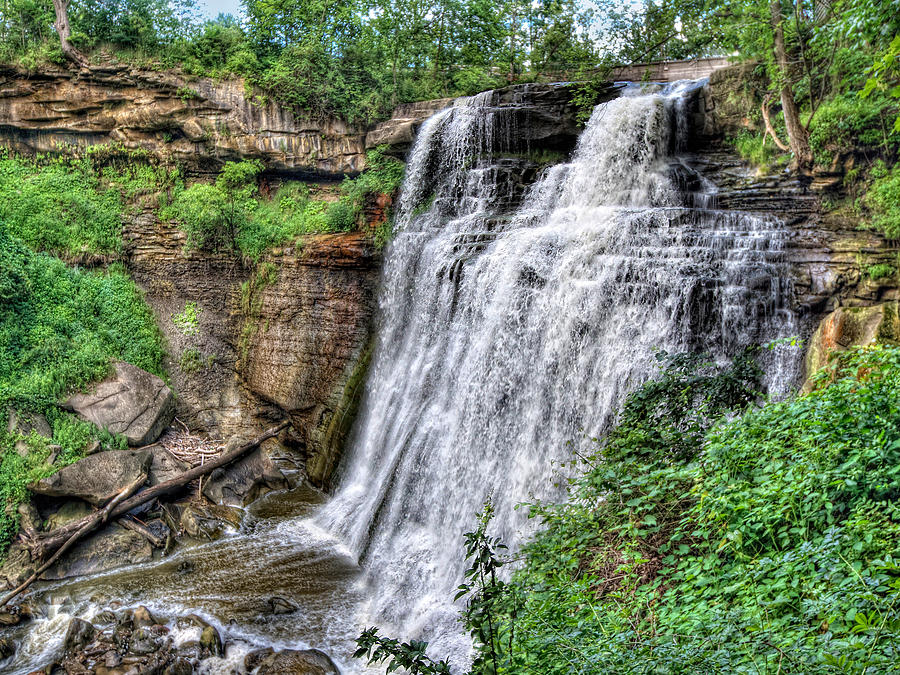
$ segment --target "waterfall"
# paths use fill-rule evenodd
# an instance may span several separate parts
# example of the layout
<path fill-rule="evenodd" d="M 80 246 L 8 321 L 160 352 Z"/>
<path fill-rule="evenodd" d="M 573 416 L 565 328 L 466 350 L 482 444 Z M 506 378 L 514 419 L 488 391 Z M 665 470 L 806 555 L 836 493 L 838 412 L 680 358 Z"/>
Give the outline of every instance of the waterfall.
<path fill-rule="evenodd" d="M 368 618 L 394 637 L 430 639 L 437 653 L 464 660 L 467 648 L 451 597 L 464 571 L 462 540 L 488 494 L 494 498 L 496 534 L 513 545 L 522 539 L 526 518 L 519 502 L 560 496 L 561 466 L 608 428 L 625 395 L 654 373 L 655 351 L 707 350 L 721 360 L 746 346 L 796 332 L 782 252 L 785 232 L 781 222 L 746 213 L 716 210 L 714 187 L 691 170 L 684 147 L 689 131 L 687 107 L 697 85 L 692 82 L 646 94 L 635 88 L 595 109 L 569 162 L 546 168 L 530 187 L 523 187 L 521 163 L 502 153 L 514 144 L 516 129 L 490 92 L 457 102 L 424 123 L 412 152 L 398 210 L 397 231 L 386 258 L 378 344 L 361 412 L 335 497 L 318 520 L 340 535 L 360 558 L 372 587 Z M 786 390 L 794 376 L 792 355 L 773 352 L 767 369 L 770 391 Z"/>

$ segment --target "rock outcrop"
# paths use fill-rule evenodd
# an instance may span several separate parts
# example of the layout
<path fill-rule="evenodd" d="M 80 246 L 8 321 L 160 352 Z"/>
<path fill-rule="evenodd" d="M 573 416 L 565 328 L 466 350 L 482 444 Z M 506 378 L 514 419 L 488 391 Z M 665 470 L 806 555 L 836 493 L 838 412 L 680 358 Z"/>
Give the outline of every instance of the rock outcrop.
<path fill-rule="evenodd" d="M 33 73 L 10 67 L 0 67 L 0 143 L 22 152 L 56 152 L 61 144 L 79 147 L 105 143 L 121 144 L 124 148 L 146 150 L 165 160 L 179 162 L 195 173 L 216 172 L 225 161 L 258 158 L 272 171 L 337 176 L 362 170 L 365 160 L 365 129 L 355 128 L 337 119 L 314 120 L 302 118 L 271 102 L 260 103 L 260 97 L 248 97 L 244 83 L 239 80 L 216 81 L 206 78 L 189 80 L 172 74 L 118 66 L 93 68 L 76 72 L 65 69 L 45 69 Z"/>
<path fill-rule="evenodd" d="M 136 216 L 126 227 L 126 262 L 137 283 L 143 287 L 169 345 L 171 359 L 166 368 L 179 395 L 176 405 L 178 418 L 194 428 L 206 429 L 219 438 L 254 436 L 287 413 L 292 420 L 291 446 L 280 451 L 269 444 L 263 450 L 278 469 L 295 472 L 306 464 L 316 485 L 327 485 L 352 416 L 352 409 L 362 392 L 362 377 L 371 340 L 381 257 L 368 231 L 306 236 L 295 246 L 279 249 L 260 262 L 273 266 L 272 278 L 261 284 L 257 269 L 231 255 L 201 251 L 185 252 L 183 235 L 174 225 L 159 221 L 147 211 Z M 195 302 L 199 310 L 198 334 L 185 336 L 171 318 L 184 310 L 186 302 Z M 197 368 L 182 368 L 182 355 L 192 349 L 199 355 Z"/>
<path fill-rule="evenodd" d="M 897 300 L 868 306 L 847 306 L 839 307 L 829 314 L 821 321 L 810 339 L 806 355 L 805 370 L 807 377 L 803 390 L 809 390 L 813 387 L 812 375 L 827 365 L 833 356 L 856 346 L 869 346 L 877 344 L 898 344 L 900 340 L 900 319 Z"/>
<path fill-rule="evenodd" d="M 111 433 L 124 435 L 131 446 L 142 446 L 154 442 L 173 419 L 175 408 L 174 394 L 162 379 L 130 364 L 121 361 L 113 363 L 114 373 L 93 387 L 88 392 L 74 394 L 63 403 L 63 407 L 75 413 L 81 418 L 107 430 Z"/>
<path fill-rule="evenodd" d="M 127 486 L 148 473 L 152 457 L 146 450 L 114 450 L 93 454 L 61 469 L 54 474 L 30 485 L 29 489 L 34 493 L 46 496 L 71 499 L 82 499 L 94 505 L 101 505 L 117 495 Z"/>

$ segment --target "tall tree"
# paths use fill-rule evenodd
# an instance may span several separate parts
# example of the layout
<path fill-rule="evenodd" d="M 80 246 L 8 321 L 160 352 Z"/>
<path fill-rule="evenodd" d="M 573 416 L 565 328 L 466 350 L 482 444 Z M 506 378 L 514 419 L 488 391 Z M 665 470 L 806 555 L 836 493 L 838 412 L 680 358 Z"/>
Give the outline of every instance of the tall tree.
<path fill-rule="evenodd" d="M 68 11 L 70 0 L 53 0 L 55 15 L 54 27 L 58 34 L 62 51 L 67 58 L 78 66 L 84 67 L 88 67 L 88 62 L 84 55 L 71 44 L 71 29 L 68 16 Z"/>
<path fill-rule="evenodd" d="M 793 91 L 793 77 L 791 65 L 785 40 L 784 27 L 784 19 L 780 0 L 770 0 L 770 18 L 773 35 L 773 47 L 778 76 L 781 102 L 791 150 L 793 154 L 795 168 L 801 171 L 807 171 L 813 167 L 813 155 L 810 146 L 808 129 L 801 123 L 799 110 Z"/>

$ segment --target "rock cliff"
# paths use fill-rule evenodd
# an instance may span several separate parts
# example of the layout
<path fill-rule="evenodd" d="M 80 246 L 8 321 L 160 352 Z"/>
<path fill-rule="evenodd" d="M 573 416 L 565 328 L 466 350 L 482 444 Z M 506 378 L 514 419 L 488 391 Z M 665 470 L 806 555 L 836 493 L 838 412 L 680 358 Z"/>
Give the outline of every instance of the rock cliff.
<path fill-rule="evenodd" d="M 85 146 L 104 143 L 119 143 L 130 149 L 144 149 L 165 160 L 179 162 L 195 173 L 216 172 L 224 161 L 251 158 L 261 159 L 269 170 L 304 175 L 338 175 L 360 172 L 365 162 L 365 130 L 336 119 L 306 120 L 271 102 L 253 102 L 241 80 L 217 81 L 206 78 L 187 80 L 176 75 L 117 66 L 78 71 L 59 69 L 30 72 L 10 67 L 0 67 L 0 143 L 26 153 L 57 151 L 60 145 Z"/>
<path fill-rule="evenodd" d="M 253 267 L 229 255 L 199 251 L 185 253 L 183 235 L 173 224 L 161 222 L 147 211 L 134 217 L 126 229 L 126 260 L 137 283 L 143 287 L 169 345 L 170 361 L 167 367 L 178 395 L 177 417 L 193 428 L 203 428 L 222 438 L 254 435 L 287 413 L 294 425 L 287 449 L 271 441 L 264 449 L 285 469 L 307 469 L 315 485 L 327 486 L 358 399 L 371 341 L 380 258 L 369 232 L 306 236 L 294 247 L 277 250 Z M 199 311 L 197 330 L 186 335 L 173 319 L 191 302 Z"/>

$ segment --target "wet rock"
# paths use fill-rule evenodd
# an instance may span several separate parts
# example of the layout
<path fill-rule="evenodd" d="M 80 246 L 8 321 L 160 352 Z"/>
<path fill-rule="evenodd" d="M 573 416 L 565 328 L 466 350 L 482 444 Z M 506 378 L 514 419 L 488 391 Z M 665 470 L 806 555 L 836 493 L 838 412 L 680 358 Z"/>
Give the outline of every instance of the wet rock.
<path fill-rule="evenodd" d="M 50 532 L 71 522 L 76 521 L 90 514 L 94 510 L 86 502 L 79 500 L 64 501 L 55 512 L 47 516 L 45 529 Z"/>
<path fill-rule="evenodd" d="M 27 501 L 20 504 L 17 508 L 17 512 L 19 515 L 19 521 L 21 529 L 26 532 L 40 529 L 41 525 L 41 518 L 39 512 L 31 502 Z"/>
<path fill-rule="evenodd" d="M 209 476 L 204 484 L 203 493 L 208 499 L 217 504 L 246 505 L 270 491 L 288 487 L 288 483 L 284 475 L 262 449 L 258 448 L 238 461 L 215 470 Z M 246 443 L 249 439 L 238 437 L 231 437 L 224 451 L 228 452 Z"/>
<path fill-rule="evenodd" d="M 243 513 L 238 509 L 226 506 L 222 506 L 192 502 L 183 509 L 179 521 L 179 525 L 184 534 L 195 539 L 207 539 L 212 540 L 221 537 L 226 527 L 239 527 Z"/>
<path fill-rule="evenodd" d="M 248 671 L 256 669 L 257 675 L 340 675 L 340 672 L 329 656 L 323 652 L 315 649 L 305 650 L 286 650 L 279 652 L 274 652 L 270 649 L 253 651 L 245 657 L 245 667 Z"/>
<path fill-rule="evenodd" d="M 52 439 L 52 429 L 44 416 L 40 414 L 33 414 L 19 413 L 13 409 L 9 409 L 7 429 L 10 434 L 15 435 L 20 434 L 23 436 L 27 436 L 34 432 L 48 439 Z M 15 443 L 15 449 L 21 456 L 26 457 L 29 451 L 27 442 L 18 439 Z"/>
<path fill-rule="evenodd" d="M 64 640 L 63 645 L 64 651 L 68 654 L 74 653 L 89 643 L 94 638 L 96 631 L 93 625 L 78 618 L 73 618 L 69 624 Z"/>
<path fill-rule="evenodd" d="M 200 646 L 214 656 L 220 656 L 224 655 L 224 651 L 222 641 L 218 631 L 212 625 L 208 625 L 202 630 L 199 642 Z"/>
<path fill-rule="evenodd" d="M 129 565 L 150 561 L 153 556 L 153 549 L 150 543 L 140 535 L 115 524 L 79 542 L 64 556 L 43 574 L 43 578 L 55 580 L 95 573 L 112 569 L 124 565 Z"/>
<path fill-rule="evenodd" d="M 27 579 L 34 572 L 35 566 L 27 549 L 19 541 L 14 541 L 7 552 L 6 558 L 0 568 L 0 582 L 2 582 L 5 588 L 10 589 L 19 585 Z"/>
<path fill-rule="evenodd" d="M 20 616 L 9 612 L 0 612 L 0 627 L 6 627 L 18 625 L 21 621 Z"/>
<path fill-rule="evenodd" d="M 281 615 L 293 613 L 299 609 L 298 605 L 292 601 L 279 596 L 274 596 L 268 600 L 267 604 L 270 612 L 275 615 Z"/>
<path fill-rule="evenodd" d="M 153 486 L 176 477 L 191 468 L 189 464 L 177 459 L 167 450 L 161 445 L 155 445 L 144 449 L 151 455 L 151 463 L 149 469 L 148 485 Z"/>
<path fill-rule="evenodd" d="M 163 675 L 191 675 L 194 670 L 190 661 L 183 657 L 179 657 L 163 671 Z"/>
<path fill-rule="evenodd" d="M 175 408 L 174 394 L 162 379 L 128 363 L 119 361 L 114 364 L 114 374 L 93 387 L 91 392 L 75 394 L 63 403 L 63 407 L 76 413 L 80 417 L 114 433 L 124 435 L 131 446 L 142 446 L 154 442 L 174 418 Z"/>
<path fill-rule="evenodd" d="M 108 610 L 103 610 L 96 615 L 93 619 L 93 623 L 102 626 L 109 626 L 115 623 L 116 619 L 115 615 L 112 611 Z"/>
<path fill-rule="evenodd" d="M 149 627 L 139 627 L 132 634 L 129 646 L 129 652 L 138 655 L 145 655 L 153 653 L 159 650 L 160 646 L 160 641 L 158 636 L 153 634 Z"/>
<path fill-rule="evenodd" d="M 135 628 L 144 627 L 149 627 L 158 623 L 147 608 L 143 606 L 139 606 L 131 612 L 131 620 L 132 624 Z"/>
<path fill-rule="evenodd" d="M 62 469 L 53 475 L 28 486 L 32 492 L 47 496 L 69 498 L 79 498 L 96 505 L 101 505 L 117 495 L 128 485 L 147 473 L 151 462 L 151 454 L 144 450 L 130 450 L 126 451 L 105 451 L 84 458 Z"/>

